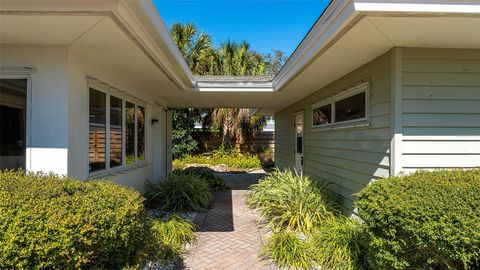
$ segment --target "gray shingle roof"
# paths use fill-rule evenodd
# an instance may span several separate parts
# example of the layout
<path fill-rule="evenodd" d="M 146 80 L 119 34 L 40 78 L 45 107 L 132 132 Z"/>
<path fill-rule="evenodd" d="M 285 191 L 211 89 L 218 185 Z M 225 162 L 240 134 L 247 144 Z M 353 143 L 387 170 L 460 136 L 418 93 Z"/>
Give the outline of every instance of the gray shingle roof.
<path fill-rule="evenodd" d="M 220 82 L 245 83 L 255 83 L 255 82 L 259 83 L 270 82 L 273 80 L 273 76 L 214 76 L 209 75 L 205 76 L 195 76 L 196 81 L 199 82 L 204 82 L 208 83 L 213 82 Z"/>

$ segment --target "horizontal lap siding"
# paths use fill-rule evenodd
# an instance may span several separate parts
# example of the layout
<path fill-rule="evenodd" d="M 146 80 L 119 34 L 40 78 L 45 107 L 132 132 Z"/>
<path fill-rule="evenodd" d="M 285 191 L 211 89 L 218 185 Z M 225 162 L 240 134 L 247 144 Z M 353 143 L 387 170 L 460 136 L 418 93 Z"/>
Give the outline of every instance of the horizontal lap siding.
<path fill-rule="evenodd" d="M 293 116 L 295 112 L 305 110 L 305 130 L 304 169 L 306 174 L 316 178 L 323 179 L 334 183 L 336 192 L 343 198 L 344 205 L 348 210 L 353 210 L 353 195 L 374 179 L 388 177 L 390 168 L 390 143 L 391 135 L 390 124 L 391 120 L 390 111 L 390 87 L 391 83 L 390 76 L 390 53 L 387 53 L 291 106 L 282 111 L 276 115 L 276 158 L 277 166 L 281 168 L 294 168 L 294 141 Z M 364 80 L 370 80 L 370 126 L 357 128 L 340 129 L 327 131 L 312 128 L 312 110 L 310 105 L 336 94 Z"/>
<path fill-rule="evenodd" d="M 404 170 L 408 172 L 417 169 L 454 168 L 466 168 L 480 166 L 480 50 L 428 49 L 419 49 L 409 48 L 404 50 L 404 78 L 403 101 L 403 128 L 402 161 Z"/>

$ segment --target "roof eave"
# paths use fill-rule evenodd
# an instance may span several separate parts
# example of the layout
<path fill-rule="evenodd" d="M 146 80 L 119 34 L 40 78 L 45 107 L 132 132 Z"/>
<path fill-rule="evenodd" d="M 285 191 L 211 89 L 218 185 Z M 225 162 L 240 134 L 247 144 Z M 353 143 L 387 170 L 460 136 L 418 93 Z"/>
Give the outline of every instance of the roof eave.
<path fill-rule="evenodd" d="M 177 46 L 173 41 L 167 28 L 156 9 L 151 1 L 129 1 L 121 0 L 118 7 L 113 13 L 125 26 L 129 28 L 128 31 L 142 44 L 140 45 L 148 51 L 144 52 L 149 55 L 169 76 L 182 90 L 190 90 L 195 88 L 196 82 L 194 76 Z"/>

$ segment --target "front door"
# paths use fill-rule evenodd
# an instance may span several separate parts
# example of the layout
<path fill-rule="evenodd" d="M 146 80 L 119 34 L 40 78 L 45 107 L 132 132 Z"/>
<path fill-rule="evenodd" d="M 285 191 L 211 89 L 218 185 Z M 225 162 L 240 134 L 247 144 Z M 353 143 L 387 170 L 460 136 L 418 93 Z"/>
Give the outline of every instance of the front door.
<path fill-rule="evenodd" d="M 26 118 L 27 96 L 27 79 L 0 79 L 0 170 L 9 169 L 25 169 L 26 161 Z"/>
<path fill-rule="evenodd" d="M 304 142 L 303 138 L 304 130 L 304 115 L 303 110 L 302 112 L 296 113 L 295 116 L 295 165 L 295 169 L 300 172 L 303 171 L 303 163 L 304 163 L 303 159 L 304 159 L 303 155 L 304 145 L 303 147 Z"/>

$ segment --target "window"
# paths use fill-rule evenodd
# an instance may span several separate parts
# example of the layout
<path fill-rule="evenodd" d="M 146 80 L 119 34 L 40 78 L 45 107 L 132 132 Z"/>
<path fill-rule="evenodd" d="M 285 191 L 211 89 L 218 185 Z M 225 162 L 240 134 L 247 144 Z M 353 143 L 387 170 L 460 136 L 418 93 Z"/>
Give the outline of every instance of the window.
<path fill-rule="evenodd" d="M 122 165 L 123 155 L 123 146 L 122 148 L 123 132 L 122 109 L 123 105 L 121 99 L 110 95 L 110 168 L 116 167 Z"/>
<path fill-rule="evenodd" d="M 145 107 L 141 106 L 129 101 L 125 101 L 119 97 L 102 92 L 90 87 L 89 92 L 89 169 L 90 173 L 130 164 L 145 160 Z"/>
<path fill-rule="evenodd" d="M 335 103 L 335 122 L 341 122 L 354 120 L 361 119 L 365 119 L 366 107 L 366 101 L 365 103 L 366 93 L 364 92 L 361 93 L 339 101 Z"/>
<path fill-rule="evenodd" d="M 137 160 L 144 160 L 145 140 L 145 110 L 143 107 L 139 106 L 137 108 L 137 156 Z"/>
<path fill-rule="evenodd" d="M 331 124 L 332 117 L 331 119 L 332 114 L 331 109 L 332 105 L 330 104 L 314 109 L 313 112 L 313 125 L 316 126 L 322 125 Z"/>
<path fill-rule="evenodd" d="M 127 164 L 131 164 L 135 162 L 135 107 L 134 103 L 126 102 L 126 111 L 125 109 L 126 125 L 125 131 L 126 137 L 126 162 Z"/>
<path fill-rule="evenodd" d="M 106 135 L 106 94 L 103 93 L 94 89 L 90 88 L 89 92 L 89 163 L 89 172 L 92 172 L 104 169 L 106 168 Z"/>
<path fill-rule="evenodd" d="M 367 120 L 367 111 L 368 83 L 362 83 L 362 84 L 328 100 L 313 105 L 312 121 L 312 125 L 316 127 L 346 123 Z"/>

